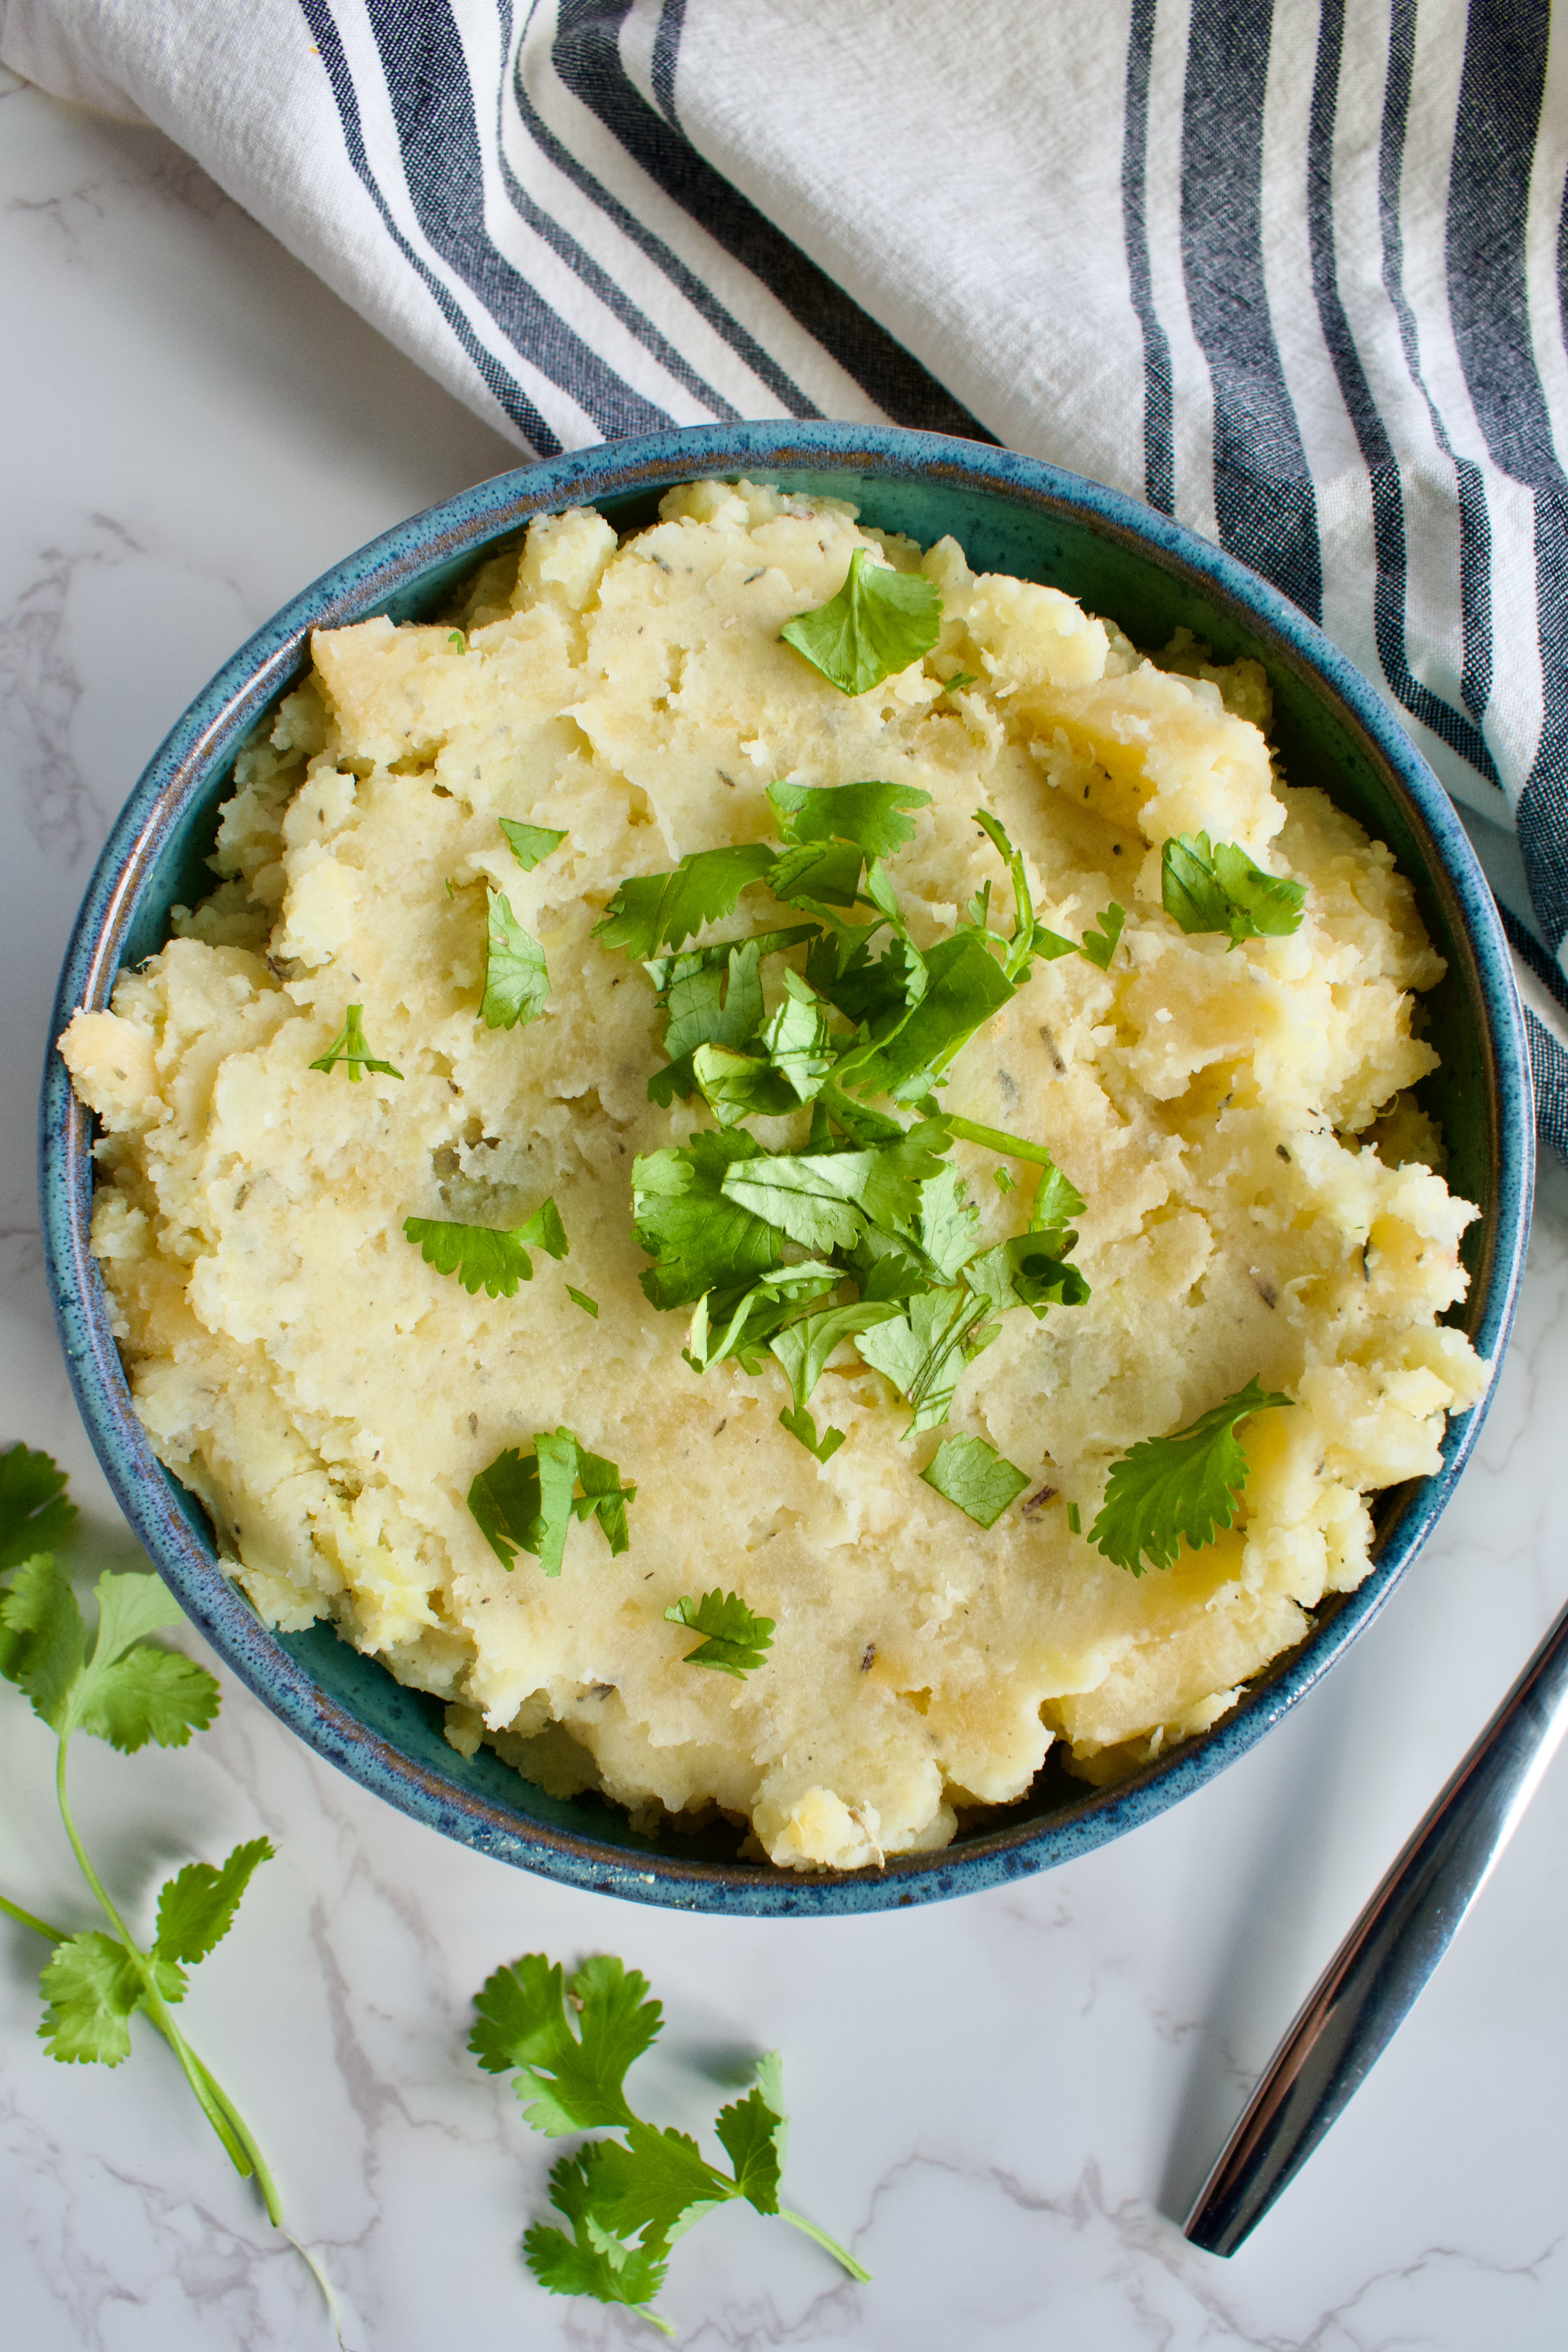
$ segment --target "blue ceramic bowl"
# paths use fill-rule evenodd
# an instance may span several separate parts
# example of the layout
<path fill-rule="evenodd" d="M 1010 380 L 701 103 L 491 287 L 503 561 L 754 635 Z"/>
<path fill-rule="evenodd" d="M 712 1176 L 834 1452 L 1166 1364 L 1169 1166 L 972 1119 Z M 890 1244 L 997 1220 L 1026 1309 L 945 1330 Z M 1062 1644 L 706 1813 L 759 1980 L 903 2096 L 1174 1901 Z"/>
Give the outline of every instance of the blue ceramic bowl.
<path fill-rule="evenodd" d="M 952 532 L 976 567 L 1060 585 L 1152 647 L 1185 623 L 1226 660 L 1254 655 L 1271 677 L 1279 751 L 1293 782 L 1317 784 L 1393 847 L 1449 971 L 1428 1003 L 1444 1065 L 1427 1087 L 1451 1147 L 1451 1182 L 1485 1210 L 1472 1235 L 1466 1327 L 1483 1357 L 1500 1354 L 1510 1324 L 1531 1210 L 1533 1133 L 1526 1049 L 1505 944 L 1489 892 L 1443 790 L 1366 681 L 1286 599 L 1225 553 L 1131 499 L 1027 458 L 958 439 L 867 426 L 771 422 L 677 431 L 605 445 L 498 478 L 399 526 L 326 574 L 254 635 L 181 719 L 132 794 L 94 873 L 64 961 L 52 1037 L 79 1005 L 106 1005 L 117 973 L 164 943 L 169 908 L 210 887 L 205 864 L 237 748 L 308 667 L 309 632 L 387 613 L 399 621 L 430 614 L 474 563 L 539 515 L 592 503 L 626 529 L 652 520 L 662 490 L 694 476 L 736 475 L 853 499 L 869 521 L 927 542 Z M 552 1801 L 485 1751 L 465 1762 L 444 1741 L 440 1705 L 405 1688 L 322 1626 L 285 1637 L 265 1629 L 222 1570 L 203 1510 L 156 1462 L 132 1410 L 89 1240 L 92 1131 L 51 1043 L 42 1103 L 41 1186 L 51 1284 L 72 1381 L 89 1433 L 129 1521 L 193 1620 L 244 1683 L 320 1753 L 410 1815 L 486 1853 L 583 1887 L 672 1906 L 756 1916 L 825 1916 L 939 1900 L 1059 1864 L 1148 1821 L 1243 1754 L 1308 1690 L 1374 1614 L 1432 1528 L 1475 1442 L 1485 1404 L 1449 1423 L 1440 1471 L 1382 1498 L 1375 1568 L 1358 1591 L 1324 1606 L 1307 1642 L 1255 1685 L 1226 1720 L 1111 1791 L 1095 1792 L 1048 1763 L 1025 1801 L 986 1817 L 943 1852 L 893 1859 L 884 1870 L 816 1878 L 743 1864 L 697 1839 L 640 1837 L 599 1800 Z"/>

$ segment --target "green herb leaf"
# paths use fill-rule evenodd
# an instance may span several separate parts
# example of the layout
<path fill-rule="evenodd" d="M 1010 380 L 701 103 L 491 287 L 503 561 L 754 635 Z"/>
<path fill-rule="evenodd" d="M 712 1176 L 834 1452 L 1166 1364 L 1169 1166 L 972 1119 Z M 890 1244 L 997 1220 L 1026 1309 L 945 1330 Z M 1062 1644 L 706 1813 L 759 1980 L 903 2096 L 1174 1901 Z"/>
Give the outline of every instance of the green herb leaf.
<path fill-rule="evenodd" d="M 206 1957 L 228 1931 L 251 1876 L 262 1862 L 274 1857 L 275 1850 L 266 1836 L 237 1845 L 219 1867 L 202 1863 L 190 1864 L 164 1884 L 159 1895 L 154 1954 L 168 1961 L 195 1964 Z"/>
<path fill-rule="evenodd" d="M 660 2129 L 638 2118 L 627 2127 L 626 2143 L 602 2142 L 594 2148 L 588 2168 L 593 2218 L 605 2233 L 626 2243 L 641 2238 L 644 2246 L 667 2248 L 707 2210 L 735 2197 L 735 2187 L 702 2158 L 695 2139 L 673 2128 Z"/>
<path fill-rule="evenodd" d="M 762 2214 L 776 2214 L 784 2159 L 784 2116 L 771 2105 L 760 2083 L 742 2099 L 722 2109 L 715 2122 L 715 2134 L 733 2164 L 736 2190 Z M 770 2086 L 776 2085 L 780 2075 L 777 2053 L 762 2063 L 770 2068 Z"/>
<path fill-rule="evenodd" d="M 574 2226 L 571 2239 L 559 2230 L 538 2222 L 526 2231 L 523 2243 L 528 2267 L 542 2287 L 556 2294 L 588 2296 L 605 2304 L 634 2308 L 667 2336 L 674 2334 L 673 2326 L 650 2307 L 668 2273 L 664 2249 L 657 2242 L 647 2250 L 628 2247 L 602 2227 L 594 2213 L 592 2179 L 599 2149 L 592 2145 L 578 2156 L 562 2158 L 550 2175 L 552 2203 Z"/>
<path fill-rule="evenodd" d="M 674 871 L 623 881 L 594 931 L 608 949 L 622 948 L 632 961 L 655 958 L 663 947 L 679 947 L 705 925 L 731 914 L 742 889 L 770 875 L 776 855 L 767 845 L 754 844 L 689 853 Z"/>
<path fill-rule="evenodd" d="M 693 1629 L 707 1638 L 685 1655 L 685 1663 L 724 1672 L 740 1678 L 764 1663 L 775 1627 L 773 1620 L 753 1615 L 740 1595 L 715 1589 L 695 1602 L 684 1595 L 664 1612 L 666 1622 Z"/>
<path fill-rule="evenodd" d="M 79 1675 L 86 1654 L 86 1629 L 67 1573 L 49 1552 L 24 1561 L 7 1590 L 0 1597 L 0 1674 L 21 1687 L 41 1720 L 56 1730 L 63 1723 L 68 1695 Z"/>
<path fill-rule="evenodd" d="M 596 1320 L 600 1312 L 599 1305 L 585 1293 L 569 1284 L 565 1286 L 568 1297 L 580 1307 Z"/>
<path fill-rule="evenodd" d="M 814 1419 L 806 1409 L 815 1388 L 836 1349 L 857 1333 L 899 1316 L 896 1304 L 862 1301 L 803 1317 L 776 1333 L 767 1343 L 791 1381 L 793 1407 L 780 1413 L 780 1422 L 820 1461 L 826 1463 L 845 1441 L 845 1432 L 829 1428 L 819 1440 Z"/>
<path fill-rule="evenodd" d="M 329 1074 L 341 1062 L 346 1064 L 351 1082 L 359 1083 L 366 1070 L 400 1080 L 405 1076 L 388 1062 L 373 1057 L 363 1026 L 363 1005 L 352 1004 L 346 1008 L 344 1026 L 323 1055 L 311 1062 L 308 1067 Z"/>
<path fill-rule="evenodd" d="M 1028 1477 L 984 1440 L 956 1433 L 944 1440 L 921 1477 L 983 1528 L 989 1528 L 1030 1482 Z"/>
<path fill-rule="evenodd" d="M 733 1357 L 752 1375 L 763 1369 L 759 1351 L 776 1331 L 806 1307 L 840 1286 L 842 1270 L 825 1261 L 808 1260 L 775 1270 L 748 1288 L 709 1292 L 697 1304 L 685 1358 L 696 1372 L 706 1372 L 716 1362 Z"/>
<path fill-rule="evenodd" d="M 658 1263 L 644 1271 L 640 1283 L 651 1304 L 661 1309 L 693 1303 L 710 1290 L 745 1289 L 781 1263 L 785 1238 L 782 1231 L 724 1192 L 725 1180 L 737 1166 L 765 1157 L 762 1146 L 742 1130 L 695 1134 L 688 1145 L 637 1157 L 632 1169 L 634 1227 L 638 1243 Z"/>
<path fill-rule="evenodd" d="M 736 940 L 720 940 L 644 961 L 644 966 L 658 997 L 666 998 L 675 980 L 710 966 L 726 964 L 730 956 L 739 949 L 753 947 L 759 959 L 784 951 L 796 945 L 819 938 L 816 923 L 807 923 Z"/>
<path fill-rule="evenodd" d="M 0 1574 L 38 1553 L 53 1550 L 68 1538 L 78 1515 L 76 1506 L 64 1496 L 68 1478 L 47 1453 L 31 1450 L 20 1442 L 0 1455 Z"/>
<path fill-rule="evenodd" d="M 1165 841 L 1162 855 L 1162 895 L 1164 909 L 1186 934 L 1215 932 L 1228 934 L 1232 948 L 1247 939 L 1290 935 L 1300 927 L 1305 886 L 1262 871 L 1235 843 L 1212 844 L 1206 833 Z"/>
<path fill-rule="evenodd" d="M 792 844 L 842 842 L 858 846 L 866 862 L 892 856 L 915 838 L 916 826 L 904 811 L 931 806 L 931 794 L 908 784 L 868 780 L 837 787 L 813 787 L 779 782 L 768 787 L 768 797 L 779 814 L 784 839 Z"/>
<path fill-rule="evenodd" d="M 921 1183 L 940 1171 L 938 1155 L 910 1135 L 879 1150 L 793 1156 L 763 1154 L 733 1162 L 721 1179 L 722 1194 L 797 1244 L 816 1253 L 855 1248 L 870 1227 L 895 1234 L 913 1234 L 920 1216 Z"/>
<path fill-rule="evenodd" d="M 948 1163 L 921 1186 L 920 1234 L 921 1247 L 944 1283 L 952 1280 L 973 1254 L 979 1232 L 979 1210 L 968 1200 L 966 1182 L 956 1168 Z"/>
<path fill-rule="evenodd" d="M 834 1062 L 833 1043 L 820 999 L 796 973 L 786 968 L 784 974 L 785 995 L 762 1034 L 762 1042 L 771 1063 L 799 1103 L 813 1101 L 827 1077 Z"/>
<path fill-rule="evenodd" d="M 533 870 L 567 838 L 566 831 L 538 826 L 527 823 L 501 818 L 499 824 L 517 861 L 525 872 Z"/>
<path fill-rule="evenodd" d="M 1089 1537 L 1110 1559 L 1140 1575 L 1144 1557 L 1155 1568 L 1170 1568 L 1178 1557 L 1183 1538 L 1194 1549 L 1214 1541 L 1216 1528 L 1230 1528 L 1247 1474 L 1247 1456 L 1235 1433 L 1238 1422 L 1254 1412 L 1293 1402 L 1282 1394 L 1264 1391 L 1255 1377 L 1240 1391 L 1177 1432 L 1137 1444 L 1111 1467 L 1103 1504 Z"/>
<path fill-rule="evenodd" d="M 985 1300 L 993 1312 L 1005 1312 L 1015 1307 L 1027 1307 L 1038 1321 L 1049 1306 L 1079 1306 L 1090 1297 L 1089 1286 L 1079 1269 L 1065 1263 L 1046 1245 L 1050 1237 L 1032 1231 L 1010 1239 L 978 1256 L 964 1268 L 964 1279 L 975 1295 Z"/>
<path fill-rule="evenodd" d="M 1096 917 L 1096 928 L 1086 931 L 1079 950 L 1085 958 L 1102 971 L 1107 971 L 1121 938 L 1126 919 L 1125 910 L 1119 903 L 1113 902 Z"/>
<path fill-rule="evenodd" d="M 542 1248 L 558 1261 L 568 1254 L 569 1244 L 552 1199 L 547 1199 L 530 1219 L 517 1228 L 510 1229 L 410 1217 L 403 1223 L 406 1240 L 420 1246 L 423 1260 L 443 1275 L 456 1275 L 471 1296 L 482 1289 L 492 1298 L 515 1296 L 520 1282 L 531 1279 L 532 1268 L 527 1244 Z"/>
<path fill-rule="evenodd" d="M 597 1516 L 614 1557 L 629 1549 L 626 1506 L 636 1498 L 637 1487 L 622 1485 L 617 1466 L 584 1448 L 568 1429 L 537 1433 L 534 1454 L 525 1457 L 515 1448 L 506 1449 L 471 1482 L 468 1506 L 490 1548 L 509 1570 L 521 1549 L 538 1558 L 542 1573 L 552 1578 L 560 1574 L 570 1521 Z M 584 1490 L 574 1497 L 576 1484 Z"/>
<path fill-rule="evenodd" d="M 965 930 L 942 940 L 923 954 L 924 990 L 889 1034 L 849 1054 L 837 1065 L 837 1082 L 863 1095 L 886 1093 L 897 1099 L 913 1099 L 929 1091 L 932 1080 L 950 1063 L 977 1029 L 1012 1001 L 1014 988 L 978 933 Z"/>
<path fill-rule="evenodd" d="M 533 1954 L 493 1973 L 474 2002 L 479 2017 L 468 2045 L 482 2067 L 494 2074 L 517 2070 L 516 2092 L 531 2126 L 552 2137 L 603 2126 L 626 2126 L 636 2120 L 625 2098 L 624 2078 L 633 2062 L 653 2044 L 662 2026 L 661 2004 L 649 1997 L 647 1979 L 613 1956 L 598 1955 L 585 1960 L 569 1979 L 544 1955 Z M 566 2009 L 566 1994 L 572 1997 L 577 2026 L 574 2033 Z"/>
<path fill-rule="evenodd" d="M 856 548 L 843 586 L 827 603 L 786 623 L 779 634 L 842 692 L 861 695 L 932 650 L 940 635 L 942 597 L 934 583 L 920 573 L 907 574 L 869 561 L 867 549 Z"/>
<path fill-rule="evenodd" d="M 481 1017 L 487 1028 L 510 1028 L 531 1023 L 542 1013 L 551 986 L 543 950 L 515 917 L 505 895 L 492 891 L 489 898 L 487 940 L 487 961 Z"/>
<path fill-rule="evenodd" d="M 185 1657 L 151 1645 L 145 1636 L 183 1621 L 183 1612 L 161 1580 L 153 1575 L 105 1573 L 98 1580 L 99 1627 L 90 1659 L 68 1695 L 62 1731 L 78 1728 L 109 1742 L 122 1752 L 134 1752 L 150 1739 L 163 1747 L 184 1746 L 193 1729 L 207 1728 L 218 1711 L 220 1694 L 215 1677 Z"/>
<path fill-rule="evenodd" d="M 916 1410 L 905 1438 L 945 1421 L 962 1370 L 994 1333 L 985 1334 L 979 1328 L 988 1309 L 964 1287 L 930 1288 L 908 1299 L 896 1318 L 879 1323 L 856 1337 L 856 1345 L 865 1360 L 890 1380 Z"/>
<path fill-rule="evenodd" d="M 100 1931 L 89 1931 L 58 1945 L 39 1978 L 47 2005 L 38 2032 L 52 2057 L 62 2063 L 99 2063 L 113 2067 L 131 2053 L 130 2019 L 143 1998 L 144 1982 L 132 1955 L 121 1942 Z"/>

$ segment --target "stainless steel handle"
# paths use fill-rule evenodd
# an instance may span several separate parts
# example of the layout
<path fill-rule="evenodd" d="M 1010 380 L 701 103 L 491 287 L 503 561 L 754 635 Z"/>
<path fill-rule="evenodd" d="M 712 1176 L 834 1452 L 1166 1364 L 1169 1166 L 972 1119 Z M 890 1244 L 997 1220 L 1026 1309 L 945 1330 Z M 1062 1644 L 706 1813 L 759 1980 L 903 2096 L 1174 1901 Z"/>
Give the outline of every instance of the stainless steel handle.
<path fill-rule="evenodd" d="M 1526 1809 L 1568 1727 L 1568 1614 L 1565 1609 L 1376 1890 L 1279 2045 L 1187 2219 L 1185 2236 L 1216 2255 L 1233 2254 L 1291 2179 L 1363 2080 L 1436 1969 Z"/>

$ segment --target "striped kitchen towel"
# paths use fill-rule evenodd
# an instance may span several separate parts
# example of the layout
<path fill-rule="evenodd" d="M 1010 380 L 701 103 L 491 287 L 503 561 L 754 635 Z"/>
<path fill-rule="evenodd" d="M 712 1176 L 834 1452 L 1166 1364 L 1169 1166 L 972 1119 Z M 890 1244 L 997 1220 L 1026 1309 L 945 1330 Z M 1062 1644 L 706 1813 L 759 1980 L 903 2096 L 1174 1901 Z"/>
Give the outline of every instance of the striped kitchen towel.
<path fill-rule="evenodd" d="M 1218 541 L 1291 595 L 1384 690 L 1463 809 L 1522 961 L 1542 1131 L 1568 1154 L 1568 374 L 1560 294 L 1568 262 L 1568 35 L 1535 0 L 975 0 L 961 16 L 941 0 L 0 0 L 0 59 L 51 91 L 156 123 L 377 327 L 521 446 L 542 454 L 658 425 L 777 415 L 879 419 L 987 436 L 1127 490 Z"/>

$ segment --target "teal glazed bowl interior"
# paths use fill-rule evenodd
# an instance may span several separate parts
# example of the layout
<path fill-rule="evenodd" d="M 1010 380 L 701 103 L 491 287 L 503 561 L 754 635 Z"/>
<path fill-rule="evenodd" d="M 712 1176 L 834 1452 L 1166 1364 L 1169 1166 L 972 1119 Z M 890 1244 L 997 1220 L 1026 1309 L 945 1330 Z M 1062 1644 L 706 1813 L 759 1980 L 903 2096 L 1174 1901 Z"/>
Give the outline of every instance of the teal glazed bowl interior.
<path fill-rule="evenodd" d="M 403 524 L 331 571 L 252 637 L 181 719 L 132 793 L 91 879 L 62 971 L 41 1104 L 41 1186 L 50 1281 L 74 1389 L 96 1450 L 132 1526 L 194 1622 L 242 1680 L 317 1751 L 409 1815 L 481 1851 L 585 1888 L 684 1908 L 752 1916 L 826 1916 L 940 1900 L 1063 1863 L 1149 1821 L 1247 1751 L 1316 1681 L 1377 1611 L 1433 1528 L 1474 1444 L 1486 1403 L 1449 1422 L 1439 1471 L 1381 1498 L 1373 1570 L 1359 1590 L 1324 1605 L 1307 1641 L 1253 1685 L 1223 1721 L 1110 1791 L 1072 1780 L 1052 1757 L 1022 1801 L 975 1819 L 950 1847 L 844 1875 L 808 1876 L 738 1861 L 733 1834 L 638 1836 L 618 1810 L 592 1796 L 556 1801 L 484 1750 L 465 1761 L 444 1740 L 440 1703 L 405 1688 L 324 1625 L 285 1637 L 264 1626 L 220 1566 L 202 1507 L 157 1463 L 134 1413 L 89 1243 L 93 1131 L 52 1045 L 75 1007 L 106 1005 L 117 974 L 164 944 L 170 910 L 212 887 L 205 863 L 237 749 L 309 666 L 309 633 L 384 614 L 402 621 L 435 614 L 470 568 L 540 515 L 592 503 L 625 531 L 653 520 L 663 490 L 694 476 L 737 476 L 853 500 L 868 521 L 928 543 L 951 532 L 975 567 L 1061 586 L 1152 650 L 1184 624 L 1226 660 L 1258 657 L 1272 681 L 1278 747 L 1291 782 L 1318 785 L 1393 849 L 1449 971 L 1427 1003 L 1443 1067 L 1426 1085 L 1451 1149 L 1450 1183 L 1483 1208 L 1467 1253 L 1472 1285 L 1460 1319 L 1483 1358 L 1499 1358 L 1510 1323 L 1531 1206 L 1533 1130 L 1527 1053 L 1505 945 L 1492 901 L 1445 793 L 1372 688 L 1289 601 L 1216 548 L 1123 496 L 1021 457 L 958 439 L 865 426 L 770 422 L 707 427 L 614 442 L 505 475 Z"/>

